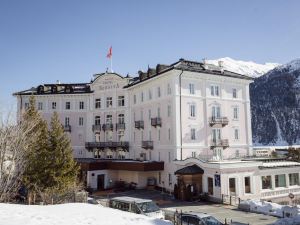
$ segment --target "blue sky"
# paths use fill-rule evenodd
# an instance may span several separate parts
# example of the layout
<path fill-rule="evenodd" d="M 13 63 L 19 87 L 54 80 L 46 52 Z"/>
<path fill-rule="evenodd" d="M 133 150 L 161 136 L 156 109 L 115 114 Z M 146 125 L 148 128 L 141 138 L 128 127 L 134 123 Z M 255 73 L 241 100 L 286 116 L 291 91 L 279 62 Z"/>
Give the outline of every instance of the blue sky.
<path fill-rule="evenodd" d="M 110 64 L 106 57 L 109 46 L 113 45 L 113 63 L 114 71 L 124 74 L 129 73 L 133 75 L 140 69 L 146 69 L 148 65 L 153 66 L 159 63 L 171 63 L 181 58 L 190 59 L 199 61 L 203 58 L 213 59 L 228 56 L 235 59 L 252 60 L 260 63 L 269 62 L 285 63 L 295 58 L 299 58 L 300 48 L 300 18 L 299 13 L 300 1 L 278 0 L 259 0 L 243 1 L 237 0 L 183 1 L 153 0 L 149 1 L 133 0 L 106 1 L 48 0 L 19 0 L 0 0 L 0 99 L 2 104 L 13 103 L 11 96 L 12 92 L 29 88 L 42 83 L 50 83 L 60 80 L 64 82 L 88 82 L 93 74 L 105 71 Z"/>

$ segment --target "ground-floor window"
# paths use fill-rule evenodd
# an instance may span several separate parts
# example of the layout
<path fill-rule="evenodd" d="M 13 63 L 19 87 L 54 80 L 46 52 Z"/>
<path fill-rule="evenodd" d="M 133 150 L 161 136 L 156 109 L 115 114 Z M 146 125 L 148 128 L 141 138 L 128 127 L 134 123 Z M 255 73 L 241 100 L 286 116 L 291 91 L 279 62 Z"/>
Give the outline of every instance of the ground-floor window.
<path fill-rule="evenodd" d="M 275 175 L 275 187 L 286 187 L 286 178 L 285 174 L 281 174 L 279 175 Z"/>
<path fill-rule="evenodd" d="M 272 187 L 272 181 L 271 176 L 263 176 L 261 177 L 262 179 L 262 189 L 271 189 Z"/>
<path fill-rule="evenodd" d="M 245 188 L 245 193 L 251 193 L 251 190 L 250 177 L 246 177 L 244 178 Z"/>
<path fill-rule="evenodd" d="M 172 185 L 172 176 L 169 172 L 169 185 Z"/>
<path fill-rule="evenodd" d="M 161 172 L 158 172 L 158 183 L 161 184 Z"/>
<path fill-rule="evenodd" d="M 101 158 L 101 152 L 102 154 L 101 150 L 95 150 L 94 153 L 94 158 Z"/>
<path fill-rule="evenodd" d="M 291 186 L 295 185 L 299 185 L 299 173 L 291 173 L 293 174 L 289 174 L 289 183 Z"/>
<path fill-rule="evenodd" d="M 208 180 L 208 193 L 209 195 L 213 195 L 213 178 L 209 177 L 208 178 L 207 182 Z"/>
<path fill-rule="evenodd" d="M 236 179 L 234 178 L 229 178 L 229 187 L 230 195 L 235 195 L 236 193 Z"/>

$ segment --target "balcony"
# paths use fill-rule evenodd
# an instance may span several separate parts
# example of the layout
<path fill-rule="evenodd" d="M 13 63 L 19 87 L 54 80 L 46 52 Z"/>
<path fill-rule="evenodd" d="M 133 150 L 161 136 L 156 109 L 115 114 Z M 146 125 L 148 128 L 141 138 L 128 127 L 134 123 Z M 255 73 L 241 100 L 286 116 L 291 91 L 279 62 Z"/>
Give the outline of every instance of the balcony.
<path fill-rule="evenodd" d="M 71 132 L 71 125 L 64 125 L 63 127 L 65 132 Z"/>
<path fill-rule="evenodd" d="M 97 125 L 93 125 L 92 128 L 93 132 L 98 132 L 96 131 L 100 132 L 101 130 L 101 125 L 99 124 Z"/>
<path fill-rule="evenodd" d="M 153 149 L 153 141 L 142 141 L 142 148 L 147 149 Z"/>
<path fill-rule="evenodd" d="M 221 147 L 225 149 L 225 148 L 229 147 L 228 139 L 221 139 L 219 140 L 212 140 L 211 143 L 211 148 Z"/>
<path fill-rule="evenodd" d="M 209 120 L 209 124 L 211 127 L 215 125 L 221 125 L 223 127 L 227 125 L 228 125 L 229 121 L 227 117 L 210 117 Z"/>
<path fill-rule="evenodd" d="M 113 130 L 113 124 L 103 124 L 102 127 L 103 131 L 112 130 Z"/>
<path fill-rule="evenodd" d="M 138 129 L 144 129 L 144 121 L 140 120 L 141 121 L 135 121 L 135 128 Z"/>
<path fill-rule="evenodd" d="M 128 150 L 129 148 L 129 142 L 86 142 L 85 145 L 86 149 L 90 150 L 88 151 L 95 149 L 101 149 L 108 148 L 112 149 L 121 148 L 125 150 Z"/>
<path fill-rule="evenodd" d="M 160 117 L 155 117 L 157 118 L 151 118 L 151 125 L 155 127 L 160 126 L 161 128 L 162 122 Z"/>
<path fill-rule="evenodd" d="M 116 170 L 137 171 L 160 171 L 164 170 L 164 162 L 162 161 L 158 162 L 154 161 L 148 161 L 126 160 L 111 160 L 95 159 L 81 158 L 77 158 L 76 160 L 81 167 L 81 170 L 84 171 L 108 170 Z"/>
<path fill-rule="evenodd" d="M 125 123 L 117 123 L 116 126 L 116 130 L 125 130 Z"/>

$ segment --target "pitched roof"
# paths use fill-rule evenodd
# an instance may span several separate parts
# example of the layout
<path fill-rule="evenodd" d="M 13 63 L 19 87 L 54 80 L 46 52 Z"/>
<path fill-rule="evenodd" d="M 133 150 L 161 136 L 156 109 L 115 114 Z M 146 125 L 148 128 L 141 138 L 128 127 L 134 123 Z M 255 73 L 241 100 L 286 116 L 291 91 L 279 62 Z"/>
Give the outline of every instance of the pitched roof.
<path fill-rule="evenodd" d="M 175 175 L 186 175 L 199 174 L 203 174 L 204 172 L 204 170 L 195 164 L 194 165 L 185 167 L 176 171 L 175 170 Z"/>

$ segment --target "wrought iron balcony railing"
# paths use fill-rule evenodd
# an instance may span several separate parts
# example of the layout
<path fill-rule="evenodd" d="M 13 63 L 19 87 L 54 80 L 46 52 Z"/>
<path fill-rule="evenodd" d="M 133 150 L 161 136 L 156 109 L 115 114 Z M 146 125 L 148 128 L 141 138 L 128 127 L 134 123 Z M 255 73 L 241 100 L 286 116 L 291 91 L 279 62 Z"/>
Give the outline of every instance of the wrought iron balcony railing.
<path fill-rule="evenodd" d="M 153 149 L 153 141 L 142 141 L 142 148 L 147 149 Z"/>
<path fill-rule="evenodd" d="M 218 124 L 224 126 L 228 125 L 229 121 L 227 117 L 210 117 L 209 120 L 209 125 L 212 126 L 213 126 Z"/>
<path fill-rule="evenodd" d="M 157 118 L 151 118 L 151 125 L 155 127 L 160 126 L 161 128 L 162 122 L 162 121 L 160 117 L 155 117 Z"/>

